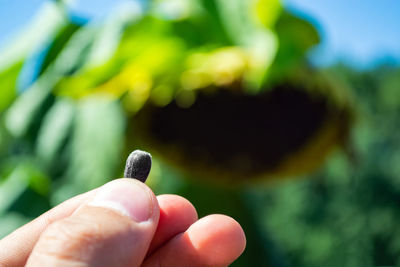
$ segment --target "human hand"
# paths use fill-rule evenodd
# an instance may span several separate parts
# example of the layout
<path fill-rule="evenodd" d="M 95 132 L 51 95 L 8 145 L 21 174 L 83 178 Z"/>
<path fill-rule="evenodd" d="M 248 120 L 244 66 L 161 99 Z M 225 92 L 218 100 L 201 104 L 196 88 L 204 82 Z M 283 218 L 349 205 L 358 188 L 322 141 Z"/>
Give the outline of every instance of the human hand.
<path fill-rule="evenodd" d="M 101 187 L 68 200 L 15 231 L 0 241 L 0 266 L 14 267 L 23 266 L 91 266 L 99 267 L 104 266 L 174 266 L 226 266 L 233 262 L 244 250 L 246 241 L 242 228 L 235 220 L 224 215 L 211 215 L 198 220 L 196 210 L 188 200 L 176 195 L 163 195 L 156 197 L 146 185 L 134 179 L 117 179 Z"/>

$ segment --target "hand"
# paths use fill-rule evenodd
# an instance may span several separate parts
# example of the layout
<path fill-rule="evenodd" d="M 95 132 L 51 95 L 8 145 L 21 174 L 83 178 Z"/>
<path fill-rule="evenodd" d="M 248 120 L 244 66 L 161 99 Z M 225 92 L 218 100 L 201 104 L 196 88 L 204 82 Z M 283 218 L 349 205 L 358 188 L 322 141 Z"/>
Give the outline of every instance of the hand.
<path fill-rule="evenodd" d="M 99 267 L 104 266 L 147 266 L 227 266 L 237 258 L 244 250 L 246 241 L 243 231 L 239 224 L 231 218 L 223 215 L 211 215 L 198 220 L 196 210 L 189 201 L 176 195 L 163 195 L 156 197 L 146 185 L 133 179 L 117 179 L 99 188 L 68 200 L 15 231 L 0 241 L 0 266 L 14 267 L 23 266 L 91 266 Z"/>

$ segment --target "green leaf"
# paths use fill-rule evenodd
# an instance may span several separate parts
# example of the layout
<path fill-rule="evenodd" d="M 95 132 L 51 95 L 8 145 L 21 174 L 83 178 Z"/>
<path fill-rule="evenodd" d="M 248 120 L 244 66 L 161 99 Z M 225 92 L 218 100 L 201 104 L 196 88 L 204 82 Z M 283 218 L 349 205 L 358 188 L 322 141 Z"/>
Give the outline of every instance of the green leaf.
<path fill-rule="evenodd" d="M 28 130 L 33 120 L 39 111 L 42 105 L 50 94 L 52 87 L 57 79 L 57 77 L 53 77 L 49 75 L 50 76 L 44 76 L 40 79 L 29 89 L 22 94 L 13 104 L 9 109 L 5 115 L 5 125 L 10 134 L 16 137 L 20 137 L 24 135 Z"/>
<path fill-rule="evenodd" d="M 34 195 L 40 196 L 40 198 L 45 198 L 49 191 L 50 186 L 50 182 L 49 177 L 44 174 L 39 168 L 37 164 L 33 164 L 33 162 L 29 160 L 20 158 L 19 162 L 9 174 L 1 179 L 2 181 L 0 184 L 0 214 L 4 214 L 5 212 L 13 207 L 23 205 L 27 206 L 26 203 L 16 204 L 23 195 L 24 194 L 29 191 Z"/>
<path fill-rule="evenodd" d="M 316 30 L 315 26 L 308 21 L 287 12 L 283 12 L 276 25 L 276 29 L 282 50 L 283 51 L 288 50 L 293 50 L 295 53 L 295 55 L 303 55 L 308 49 L 314 45 L 318 44 L 320 40 L 318 31 Z"/>
<path fill-rule="evenodd" d="M 255 17 L 258 21 L 260 23 L 264 26 L 268 28 L 272 28 L 275 24 L 276 21 L 281 13 L 282 9 L 281 1 L 279 0 L 256 0 L 255 2 L 253 11 L 255 15 Z"/>
<path fill-rule="evenodd" d="M 50 178 L 44 173 L 40 167 L 40 163 L 28 156 L 9 156 L 1 161 L 0 170 L 0 236 L 3 236 L 18 227 L 25 222 L 41 214 L 50 208 L 48 199 L 48 195 L 50 187 Z"/>
<path fill-rule="evenodd" d="M 4 179 L 0 184 L 0 214 L 5 213 L 8 209 L 29 186 L 29 179 L 27 179 L 26 174 L 23 167 L 16 167 L 9 175 L 9 176 Z"/>
<path fill-rule="evenodd" d="M 7 128 L 14 137 L 21 137 L 26 133 L 43 105 L 50 95 L 55 85 L 63 76 L 68 74 L 85 64 L 85 60 L 93 40 L 93 36 L 97 33 L 97 29 L 92 27 L 84 27 L 68 38 L 68 41 L 55 41 L 63 44 L 61 49 L 58 45 L 48 58 L 44 65 L 46 70 L 35 83 L 22 94 L 13 104 L 7 112 L 5 124 Z"/>
<path fill-rule="evenodd" d="M 71 135 L 70 152 L 72 156 L 65 176 L 53 195 L 52 203 L 58 203 L 78 193 L 87 191 L 103 184 L 111 179 L 115 178 L 116 171 L 116 167 L 120 165 L 121 160 L 121 153 L 124 137 L 124 131 L 125 127 L 124 114 L 119 104 L 106 98 L 101 98 L 97 96 L 92 96 L 79 103 L 76 115 L 73 134 Z"/>
<path fill-rule="evenodd" d="M 17 95 L 17 90 L 16 86 L 18 77 L 23 65 L 23 62 L 21 61 L 0 72 L 0 115 L 5 109 L 9 108 L 8 107 L 16 97 Z"/>
<path fill-rule="evenodd" d="M 219 36 L 219 39 L 223 45 L 234 45 L 234 40 L 227 29 L 225 28 L 225 24 L 224 19 L 220 13 L 217 1 L 203 0 L 199 0 L 199 2 L 203 8 L 206 12 L 203 22 L 202 26 L 209 31 L 211 36 Z"/>
<path fill-rule="evenodd" d="M 50 191 L 50 184 L 51 186 L 50 178 L 41 170 L 37 164 L 34 165 L 31 163 L 27 164 L 26 165 L 26 171 L 29 178 L 29 188 L 36 193 L 42 196 L 47 196 Z"/>
<path fill-rule="evenodd" d="M 72 74 L 78 71 L 87 64 L 87 60 L 93 44 L 95 37 L 98 33 L 100 29 L 92 25 L 88 25 L 80 28 L 70 37 L 61 50 L 58 55 L 54 59 L 46 72 L 46 74 L 49 72 L 56 76 L 67 76 Z"/>
<path fill-rule="evenodd" d="M 307 51 L 313 46 L 319 43 L 320 40 L 318 32 L 315 27 L 311 23 L 288 12 L 283 12 L 276 24 L 276 31 L 279 44 L 279 48 L 273 64 L 271 67 L 271 72 L 269 75 L 269 80 L 275 81 L 287 76 L 290 73 L 295 71 L 305 60 Z"/>
<path fill-rule="evenodd" d="M 265 27 L 268 19 L 271 27 L 280 12 L 279 3 L 272 1 L 259 1 L 255 2 L 251 1 L 233 0 L 217 0 L 218 8 L 225 28 L 234 41 L 236 45 L 243 47 L 249 53 L 249 59 L 250 67 L 245 79 L 250 90 L 257 91 L 261 88 L 262 83 L 277 52 L 277 41 L 274 33 L 270 28 Z M 257 20 L 253 14 L 262 7 L 264 13 L 259 15 L 265 16 Z M 268 10 L 268 5 L 271 5 L 271 9 Z M 270 13 L 265 13 L 266 8 Z"/>
<path fill-rule="evenodd" d="M 39 76 L 45 72 L 50 65 L 57 57 L 76 31 L 77 32 L 81 27 L 82 26 L 70 22 L 60 29 L 56 36 L 50 45 L 44 58 L 39 71 Z"/>
<path fill-rule="evenodd" d="M 43 119 L 43 122 L 39 131 L 38 137 L 36 145 L 36 153 L 41 160 L 47 165 L 58 161 L 58 157 L 62 147 L 68 136 L 72 125 L 74 116 L 75 108 L 74 104 L 70 100 L 66 99 L 58 99 L 57 101 L 51 108 Z"/>
<path fill-rule="evenodd" d="M 217 0 L 216 3 L 218 10 L 218 14 L 221 18 L 224 27 L 236 45 L 242 45 L 247 42 L 248 34 L 254 30 L 255 26 L 250 16 L 250 8 L 249 1 L 235 0 Z"/>
<path fill-rule="evenodd" d="M 99 29 L 98 33 L 94 36 L 93 45 L 89 53 L 87 61 L 86 68 L 91 68 L 102 65 L 112 58 L 121 40 L 123 33 L 125 29 L 128 25 L 136 22 L 140 18 L 142 14 L 131 10 L 126 10 L 123 5 L 116 12 L 112 14 L 109 19 L 105 20 L 103 24 Z"/>
<path fill-rule="evenodd" d="M 113 56 L 109 61 L 102 65 L 96 66 L 88 66 L 80 71 L 69 77 L 63 79 L 56 85 L 56 94 L 79 98 L 101 92 L 118 98 L 127 91 L 134 90 L 135 84 L 138 81 L 137 76 L 144 76 L 149 77 L 149 84 L 154 83 L 153 78 L 161 76 L 165 77 L 167 73 L 174 72 L 185 54 L 185 48 L 181 39 L 171 35 L 169 24 L 152 18 L 147 18 L 137 23 L 133 24 L 126 28 L 118 48 Z"/>

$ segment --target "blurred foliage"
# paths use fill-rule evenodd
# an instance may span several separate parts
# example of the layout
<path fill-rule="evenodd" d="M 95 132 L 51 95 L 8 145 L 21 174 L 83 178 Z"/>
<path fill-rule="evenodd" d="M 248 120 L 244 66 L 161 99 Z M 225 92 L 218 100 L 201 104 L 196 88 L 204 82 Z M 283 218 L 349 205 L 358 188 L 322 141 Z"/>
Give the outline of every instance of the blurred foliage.
<path fill-rule="evenodd" d="M 36 19 L 16 41 L 0 55 L 0 236 L 4 236 L 14 229 L 68 198 L 91 189 L 121 175 L 126 155 L 140 144 L 154 153 L 154 163 L 148 183 L 156 193 L 175 193 L 185 196 L 195 204 L 201 216 L 211 213 L 224 213 L 232 216 L 243 225 L 248 239 L 248 249 L 233 266 L 355 266 L 400 264 L 400 233 L 396 226 L 400 218 L 399 155 L 400 68 L 388 66 L 362 72 L 340 65 L 322 71 L 313 69 L 306 60 L 306 55 L 311 47 L 319 42 L 318 33 L 312 23 L 286 11 L 278 0 L 191 0 L 153 0 L 120 7 L 101 22 L 87 21 L 68 13 L 68 6 L 61 1 L 47 3 Z M 155 114 L 159 114 L 161 131 L 146 127 L 155 121 Z M 222 166 L 224 183 L 210 183 L 205 177 L 214 178 L 220 176 Z M 161 148 L 153 138 L 148 143 L 140 141 L 141 137 L 153 137 L 158 135 Z M 206 116 L 191 112 L 203 104 Z M 267 171 L 269 179 L 253 183 L 252 175 L 264 178 Z M 247 182 L 243 186 L 235 187 L 234 178 Z M 218 137 L 216 145 L 204 141 L 209 137 Z M 247 124 L 266 120 L 271 126 Z M 358 115 L 349 137 L 354 114 Z M 185 124 L 180 119 L 187 114 L 196 114 L 186 118 Z M 162 117 L 175 110 L 172 117 Z M 243 159 L 257 155 L 249 161 Z"/>

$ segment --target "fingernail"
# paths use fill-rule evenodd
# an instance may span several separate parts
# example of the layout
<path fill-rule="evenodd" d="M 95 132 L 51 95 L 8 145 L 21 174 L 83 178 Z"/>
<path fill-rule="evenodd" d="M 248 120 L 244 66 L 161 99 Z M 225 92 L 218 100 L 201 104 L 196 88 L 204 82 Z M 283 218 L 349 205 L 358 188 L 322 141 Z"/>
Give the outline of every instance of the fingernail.
<path fill-rule="evenodd" d="M 94 199 L 87 205 L 111 209 L 131 218 L 137 222 L 143 222 L 149 220 L 153 209 L 153 205 L 151 195 L 147 189 L 137 181 L 132 180 L 128 181 L 119 180 L 111 182 L 102 186 L 96 194 Z"/>

